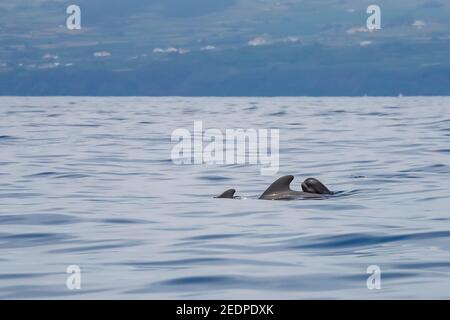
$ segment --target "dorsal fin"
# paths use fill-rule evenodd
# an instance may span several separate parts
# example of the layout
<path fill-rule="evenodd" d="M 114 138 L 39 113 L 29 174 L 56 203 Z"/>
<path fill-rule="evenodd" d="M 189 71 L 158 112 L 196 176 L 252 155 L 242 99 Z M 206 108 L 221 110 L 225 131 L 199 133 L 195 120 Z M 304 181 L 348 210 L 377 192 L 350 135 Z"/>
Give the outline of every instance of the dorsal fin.
<path fill-rule="evenodd" d="M 234 197 L 234 195 L 236 191 L 235 189 L 230 189 L 224 192 L 220 195 L 215 198 L 220 198 L 233 199 Z"/>
<path fill-rule="evenodd" d="M 262 194 L 260 198 L 262 198 L 265 196 L 269 195 L 283 192 L 287 192 L 291 190 L 290 188 L 290 184 L 293 180 L 295 176 L 289 175 L 280 178 L 270 185 L 268 189 Z"/>

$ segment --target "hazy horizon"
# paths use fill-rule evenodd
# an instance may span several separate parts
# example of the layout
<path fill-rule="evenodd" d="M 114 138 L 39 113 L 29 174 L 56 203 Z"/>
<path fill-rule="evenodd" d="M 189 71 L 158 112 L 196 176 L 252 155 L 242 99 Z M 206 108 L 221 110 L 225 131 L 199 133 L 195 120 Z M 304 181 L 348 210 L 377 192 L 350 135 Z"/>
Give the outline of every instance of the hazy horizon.
<path fill-rule="evenodd" d="M 226 96 L 365 96 L 395 96 L 401 94 L 409 96 L 450 96 L 450 3 L 439 0 L 362 1 L 358 0 L 215 0 L 165 0 L 132 0 L 125 3 L 118 1 L 15 0 L 0 4 L 0 95 L 33 96 Z M 365 11 L 372 3 L 381 7 L 381 29 L 369 32 L 365 24 L 370 15 Z M 69 4 L 77 4 L 81 10 L 81 30 L 68 30 L 66 24 L 68 16 L 66 10 Z"/>

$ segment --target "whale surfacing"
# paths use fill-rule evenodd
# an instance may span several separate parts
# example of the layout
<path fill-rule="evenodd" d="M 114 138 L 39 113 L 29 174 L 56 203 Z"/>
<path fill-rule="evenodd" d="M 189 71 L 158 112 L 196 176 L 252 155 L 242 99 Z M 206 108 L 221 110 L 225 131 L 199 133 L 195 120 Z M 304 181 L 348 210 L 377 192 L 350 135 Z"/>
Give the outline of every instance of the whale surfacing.
<path fill-rule="evenodd" d="M 294 176 L 290 175 L 279 178 L 273 183 L 260 197 L 259 199 L 270 200 L 287 200 L 300 199 L 323 198 L 325 194 L 330 194 L 329 190 L 321 183 L 316 179 L 310 178 L 306 180 L 302 184 L 302 189 L 305 191 L 296 191 L 291 189 L 290 186 L 291 182 L 294 180 Z M 323 188 L 319 187 L 323 186 Z"/>
<path fill-rule="evenodd" d="M 307 178 L 301 185 L 302 191 L 295 191 L 290 188 L 290 183 L 294 180 L 294 176 L 290 175 L 280 178 L 270 185 L 264 193 L 258 198 L 265 200 L 284 200 L 307 199 L 324 199 L 327 195 L 331 195 L 332 193 L 327 187 L 318 180 L 314 178 Z M 215 198 L 221 198 L 232 199 L 236 198 L 234 195 L 236 191 L 235 189 L 230 189 Z"/>
<path fill-rule="evenodd" d="M 234 195 L 236 191 L 235 189 L 230 189 L 224 192 L 220 195 L 214 198 L 232 199 L 234 198 Z"/>

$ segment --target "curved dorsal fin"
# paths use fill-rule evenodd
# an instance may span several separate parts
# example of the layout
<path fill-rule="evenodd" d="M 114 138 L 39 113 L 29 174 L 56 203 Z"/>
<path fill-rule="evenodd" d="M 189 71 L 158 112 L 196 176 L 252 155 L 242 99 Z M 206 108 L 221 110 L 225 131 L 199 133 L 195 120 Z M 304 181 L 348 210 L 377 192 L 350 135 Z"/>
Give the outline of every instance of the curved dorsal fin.
<path fill-rule="evenodd" d="M 230 189 L 224 192 L 220 195 L 215 198 L 220 198 L 233 199 L 234 197 L 234 195 L 236 191 L 235 189 Z"/>
<path fill-rule="evenodd" d="M 268 189 L 262 194 L 260 198 L 264 197 L 264 196 L 283 192 L 287 192 L 291 190 L 290 188 L 290 184 L 293 180 L 295 176 L 289 175 L 280 178 L 270 185 Z"/>

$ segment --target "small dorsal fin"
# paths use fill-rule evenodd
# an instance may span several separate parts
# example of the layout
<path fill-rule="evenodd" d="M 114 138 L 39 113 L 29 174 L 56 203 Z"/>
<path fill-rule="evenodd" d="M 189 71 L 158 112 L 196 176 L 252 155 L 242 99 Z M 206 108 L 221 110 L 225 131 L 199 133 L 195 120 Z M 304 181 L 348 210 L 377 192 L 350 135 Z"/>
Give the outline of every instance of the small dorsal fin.
<path fill-rule="evenodd" d="M 234 195 L 236 191 L 235 189 L 230 189 L 224 192 L 220 195 L 215 198 L 220 198 L 233 199 L 234 197 Z"/>
<path fill-rule="evenodd" d="M 284 176 L 280 178 L 270 185 L 268 189 L 262 194 L 260 198 L 262 198 L 265 196 L 278 193 L 291 191 L 290 186 L 290 185 L 294 178 L 294 176 L 290 175 L 286 176 Z"/>

